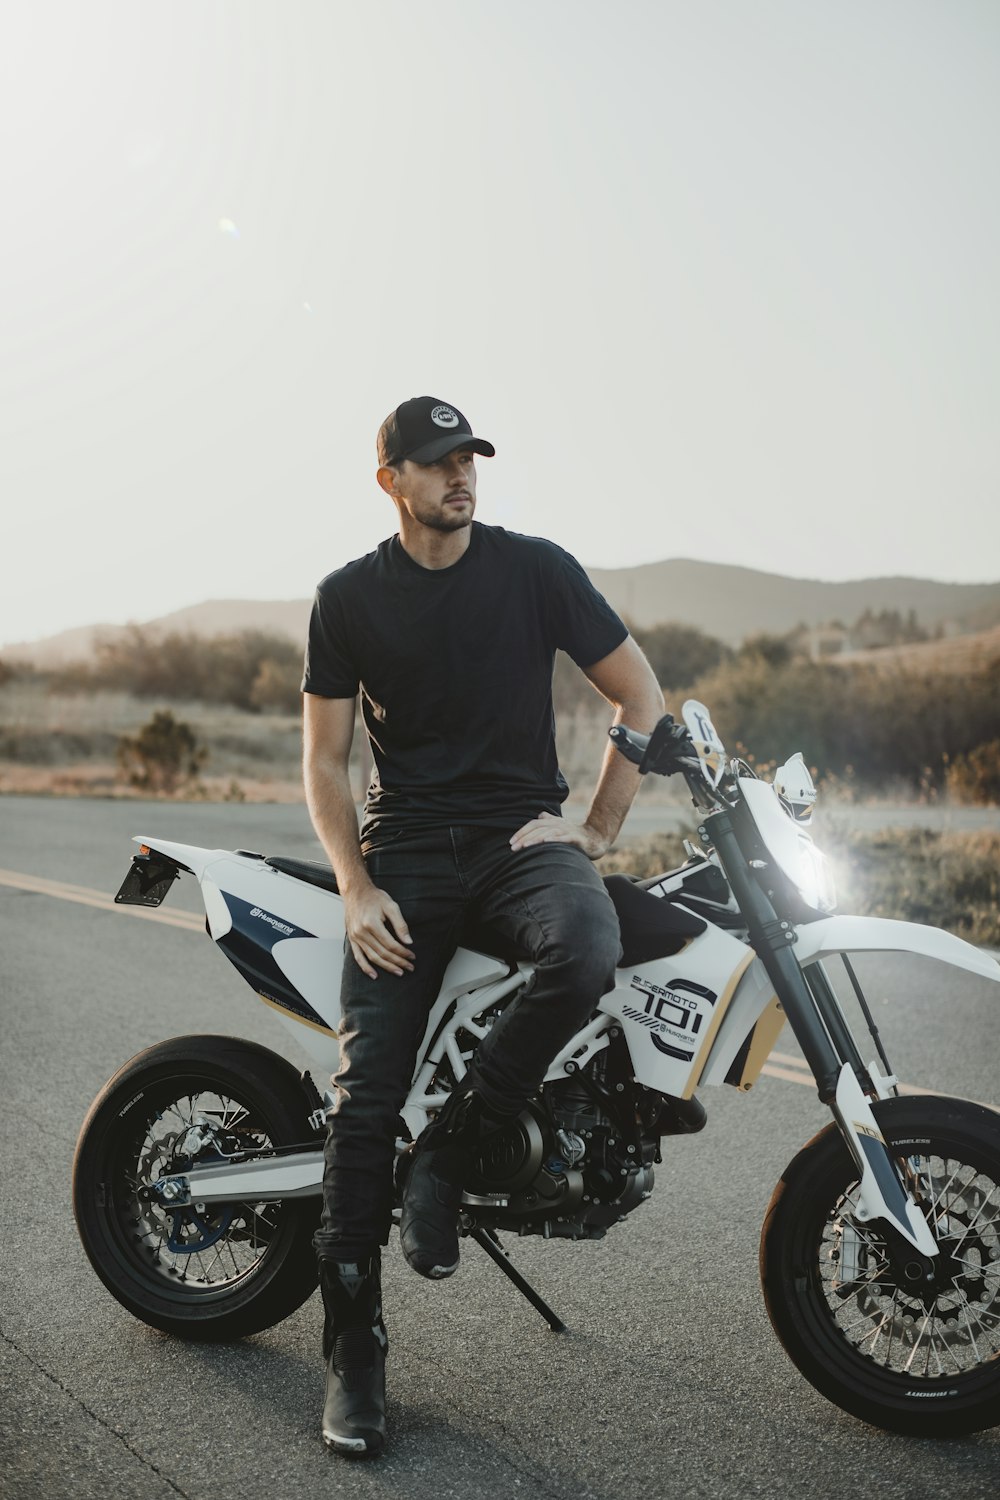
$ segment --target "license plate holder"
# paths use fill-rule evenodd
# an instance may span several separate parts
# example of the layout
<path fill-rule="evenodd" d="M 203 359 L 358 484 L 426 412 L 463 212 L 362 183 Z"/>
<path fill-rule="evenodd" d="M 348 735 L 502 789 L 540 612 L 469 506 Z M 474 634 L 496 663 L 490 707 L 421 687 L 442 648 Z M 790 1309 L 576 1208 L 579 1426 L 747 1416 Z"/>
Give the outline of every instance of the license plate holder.
<path fill-rule="evenodd" d="M 114 899 L 116 903 L 149 907 L 158 907 L 162 903 L 179 873 L 177 866 L 164 857 L 153 854 L 139 855 L 133 857 L 128 871 Z"/>

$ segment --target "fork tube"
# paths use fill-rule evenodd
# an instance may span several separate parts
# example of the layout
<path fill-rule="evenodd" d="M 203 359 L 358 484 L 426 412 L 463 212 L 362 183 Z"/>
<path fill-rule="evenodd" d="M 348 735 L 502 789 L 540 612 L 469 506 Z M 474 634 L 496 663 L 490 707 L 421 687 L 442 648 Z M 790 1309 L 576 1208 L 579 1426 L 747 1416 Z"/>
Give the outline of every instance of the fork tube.
<path fill-rule="evenodd" d="M 842 953 L 841 957 L 872 1038 L 876 1047 L 887 1077 L 892 1076 L 893 1070 L 883 1046 L 880 1034 L 866 997 L 847 953 Z M 893 1091 L 897 1096 L 899 1092 L 898 1086 L 894 1086 Z"/>
<path fill-rule="evenodd" d="M 849 1064 L 854 1072 L 863 1091 L 871 1091 L 871 1080 L 832 984 L 820 961 L 805 967 L 802 971 L 817 1008 L 824 1021 L 832 1043 L 841 1061 Z"/>
<path fill-rule="evenodd" d="M 802 970 L 790 948 L 789 936 L 794 937 L 794 930 L 789 924 L 780 922 L 772 904 L 750 874 L 728 810 L 721 809 L 709 815 L 699 833 L 704 843 L 714 845 L 736 900 L 746 920 L 751 944 L 763 963 L 805 1058 L 815 1077 L 821 1102 L 829 1105 L 835 1098 L 841 1065 L 814 997 L 807 984 Z"/>

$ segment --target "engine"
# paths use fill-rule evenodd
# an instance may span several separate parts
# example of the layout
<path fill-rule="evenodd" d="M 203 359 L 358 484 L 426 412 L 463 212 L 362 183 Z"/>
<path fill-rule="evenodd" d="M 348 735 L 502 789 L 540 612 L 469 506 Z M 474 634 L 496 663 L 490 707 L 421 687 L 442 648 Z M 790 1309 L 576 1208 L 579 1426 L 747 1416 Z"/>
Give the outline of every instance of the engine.
<path fill-rule="evenodd" d="M 651 1195 L 660 1136 L 663 1096 L 650 1094 L 632 1083 L 626 1052 L 620 1069 L 614 1043 L 584 1071 L 544 1087 L 539 1100 L 531 1102 L 517 1119 L 485 1140 L 476 1159 L 474 1177 L 467 1183 L 464 1229 L 476 1225 L 550 1237 L 598 1239 Z"/>

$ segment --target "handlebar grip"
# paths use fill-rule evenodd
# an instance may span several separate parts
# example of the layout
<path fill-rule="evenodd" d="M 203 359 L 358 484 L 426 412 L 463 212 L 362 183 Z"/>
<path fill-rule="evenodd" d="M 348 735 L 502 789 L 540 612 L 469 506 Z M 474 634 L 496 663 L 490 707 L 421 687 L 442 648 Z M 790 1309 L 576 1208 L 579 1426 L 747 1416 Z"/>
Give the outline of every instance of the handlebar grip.
<path fill-rule="evenodd" d="M 609 737 L 623 756 L 633 764 L 640 765 L 648 747 L 650 736 L 630 729 L 623 725 L 614 725 L 608 731 Z"/>

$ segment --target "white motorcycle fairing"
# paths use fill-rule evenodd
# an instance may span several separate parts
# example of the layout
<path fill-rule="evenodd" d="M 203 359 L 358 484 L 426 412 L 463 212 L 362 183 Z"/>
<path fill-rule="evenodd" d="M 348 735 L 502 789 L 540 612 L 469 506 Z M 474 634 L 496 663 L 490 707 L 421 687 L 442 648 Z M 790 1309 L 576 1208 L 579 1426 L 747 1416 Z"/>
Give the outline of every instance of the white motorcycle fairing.
<path fill-rule="evenodd" d="M 892 919 L 845 915 L 829 917 L 797 926 L 795 953 L 799 963 L 805 965 L 847 952 L 908 952 L 962 968 L 985 978 L 1000 982 L 1000 962 L 961 938 L 929 926 Z"/>
<path fill-rule="evenodd" d="M 599 1012 L 617 1018 L 623 1029 L 637 1083 L 674 1097 L 689 1099 L 704 1077 L 709 1059 L 723 1035 L 729 1037 L 728 1066 L 774 993 L 769 983 L 761 994 L 752 985 L 741 987 L 753 991 L 755 1004 L 748 1013 L 731 1005 L 756 955 L 741 941 L 711 925 L 675 955 L 617 969 L 615 987 L 599 1001 Z M 711 1081 L 724 1082 L 724 1075 L 716 1068 Z"/>

